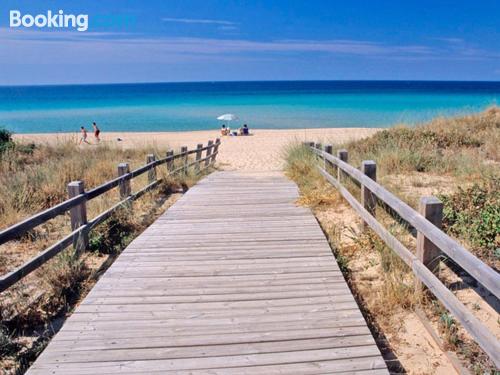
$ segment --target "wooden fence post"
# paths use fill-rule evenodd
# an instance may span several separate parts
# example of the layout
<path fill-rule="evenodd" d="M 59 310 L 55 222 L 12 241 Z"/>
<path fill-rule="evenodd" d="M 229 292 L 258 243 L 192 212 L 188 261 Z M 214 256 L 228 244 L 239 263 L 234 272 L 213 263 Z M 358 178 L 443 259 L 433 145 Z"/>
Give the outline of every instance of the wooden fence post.
<path fill-rule="evenodd" d="M 376 197 L 366 186 L 362 184 L 361 187 L 361 203 L 366 210 L 375 218 L 377 201 Z M 375 181 L 376 181 L 376 165 L 375 161 L 371 160 L 362 160 L 361 170 L 365 175 Z M 366 222 L 363 221 L 363 231 L 366 231 L 369 227 Z"/>
<path fill-rule="evenodd" d="M 330 168 L 331 170 L 332 163 L 325 158 L 324 161 L 324 169 L 329 173 Z M 324 148 L 325 153 L 332 155 L 333 151 L 333 147 L 331 144 L 327 144 Z"/>
<path fill-rule="evenodd" d="M 183 174 L 186 175 L 187 173 L 188 155 L 187 156 L 188 147 L 186 146 L 182 146 L 181 149 L 181 154 L 183 154 L 184 155 L 182 159 L 183 161 Z"/>
<path fill-rule="evenodd" d="M 309 147 L 314 148 L 315 144 L 314 142 L 308 142 Z"/>
<path fill-rule="evenodd" d="M 337 151 L 337 157 L 341 160 L 347 163 L 348 163 L 348 151 L 344 149 L 342 149 Z M 341 169 L 342 168 L 337 168 L 337 178 L 340 184 L 341 183 L 342 175 L 343 177 L 344 173 Z"/>
<path fill-rule="evenodd" d="M 416 254 L 417 258 L 433 272 L 437 275 L 439 272 L 439 258 L 442 253 L 440 249 L 433 244 L 430 240 L 426 238 L 424 234 L 419 231 L 417 233 L 417 245 Z M 443 204 L 437 197 L 430 196 L 420 198 L 419 207 L 419 213 L 436 226 L 436 231 L 440 230 L 442 226 Z M 422 290 L 422 283 L 418 280 L 416 280 L 416 290 L 418 291 Z"/>
<path fill-rule="evenodd" d="M 208 167 L 210 163 L 210 156 L 212 152 L 213 145 L 213 141 L 211 140 L 209 140 L 208 143 L 208 148 L 206 154 L 205 167 Z"/>
<path fill-rule="evenodd" d="M 202 153 L 201 149 L 203 148 L 203 144 L 197 144 L 197 149 L 196 156 L 195 161 L 196 159 L 195 169 L 196 173 L 199 173 L 201 169 L 200 161 L 199 161 L 202 157 Z"/>
<path fill-rule="evenodd" d="M 151 183 L 157 180 L 157 174 L 156 167 L 152 167 L 148 172 L 148 183 Z M 148 164 L 153 162 L 157 159 L 156 158 L 154 154 L 148 154 L 146 158 L 146 164 Z"/>
<path fill-rule="evenodd" d="M 166 166 L 167 164 L 167 170 L 169 173 L 173 170 L 174 164 L 174 159 L 172 158 L 172 159 L 167 161 Z M 166 157 L 172 157 L 173 157 L 174 153 L 174 151 L 172 150 L 168 150 L 166 153 Z"/>
<path fill-rule="evenodd" d="M 214 147 L 213 148 L 212 156 L 211 161 L 212 164 L 215 163 L 216 158 L 220 143 L 221 143 L 220 138 L 216 138 Z"/>
<path fill-rule="evenodd" d="M 71 225 L 72 232 L 83 225 L 87 224 L 86 199 L 83 202 L 76 206 L 70 209 Z M 88 245 L 88 231 L 84 228 L 80 233 L 73 235 L 73 246 L 75 251 L 78 256 L 84 252 Z M 84 181 L 74 181 L 69 183 L 67 187 L 69 198 L 73 198 L 74 197 L 84 193 Z"/>
<path fill-rule="evenodd" d="M 131 192 L 131 183 L 130 179 L 126 179 L 121 181 L 120 180 L 119 187 L 120 197 L 122 200 L 130 196 Z M 128 163 L 120 163 L 118 166 L 118 176 L 122 176 L 126 174 L 130 171 Z"/>

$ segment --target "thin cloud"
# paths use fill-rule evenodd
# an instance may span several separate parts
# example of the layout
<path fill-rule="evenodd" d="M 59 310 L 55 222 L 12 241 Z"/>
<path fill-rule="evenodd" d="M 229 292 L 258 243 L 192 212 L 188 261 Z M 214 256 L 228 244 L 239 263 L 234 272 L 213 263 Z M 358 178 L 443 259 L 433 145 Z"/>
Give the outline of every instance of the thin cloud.
<path fill-rule="evenodd" d="M 460 38 L 452 37 L 434 37 L 436 38 L 431 38 L 438 41 L 449 43 L 452 44 L 459 44 L 464 43 L 464 40 Z"/>
<path fill-rule="evenodd" d="M 14 30 L 0 27 L 0 62 L 10 63 L 33 62 L 54 63 L 63 62 L 128 62 L 145 62 L 170 63 L 182 61 L 221 60 L 229 58 L 242 60 L 256 58 L 278 59 L 289 58 L 315 53 L 319 53 L 334 56 L 357 56 L 365 58 L 393 60 L 470 60 L 493 59 L 498 58 L 498 51 L 487 51 L 471 48 L 442 48 L 438 46 L 393 44 L 361 40 L 268 40 L 260 41 L 237 38 L 152 37 L 139 34 L 115 33 L 103 33 L 56 31 Z"/>
<path fill-rule="evenodd" d="M 238 24 L 238 23 L 230 21 L 224 20 L 206 19 L 202 19 L 180 18 L 171 18 L 165 17 L 167 18 L 162 18 L 162 21 L 167 22 L 172 22 L 188 24 L 210 24 L 219 25 L 234 26 Z"/>
<path fill-rule="evenodd" d="M 221 25 L 216 29 L 224 31 L 232 31 L 239 30 L 239 28 L 235 26 L 229 25 Z"/>

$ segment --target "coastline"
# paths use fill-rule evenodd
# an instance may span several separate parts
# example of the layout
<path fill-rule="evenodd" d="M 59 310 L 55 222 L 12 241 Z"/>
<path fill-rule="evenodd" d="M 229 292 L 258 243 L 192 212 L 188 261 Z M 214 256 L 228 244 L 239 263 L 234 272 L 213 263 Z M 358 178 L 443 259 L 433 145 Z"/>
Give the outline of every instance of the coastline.
<path fill-rule="evenodd" d="M 106 132 L 104 128 L 101 137 L 101 143 L 112 147 L 129 148 L 150 148 L 159 152 L 171 148 L 177 149 L 183 146 L 194 147 L 199 143 L 206 144 L 207 141 L 220 137 L 222 141 L 218 161 L 219 166 L 224 169 L 257 170 L 278 170 L 283 168 L 282 153 L 283 149 L 286 145 L 295 141 L 319 140 L 323 143 L 334 143 L 363 138 L 371 135 L 380 130 L 379 128 L 308 128 L 304 129 L 251 129 L 251 136 L 221 137 L 218 129 L 180 132 Z M 17 134 L 13 136 L 16 141 L 52 144 L 67 142 L 78 142 L 79 134 L 75 133 L 57 133 Z M 89 141 L 91 145 L 84 144 L 79 147 L 95 147 L 95 142 L 93 134 L 89 133 Z"/>

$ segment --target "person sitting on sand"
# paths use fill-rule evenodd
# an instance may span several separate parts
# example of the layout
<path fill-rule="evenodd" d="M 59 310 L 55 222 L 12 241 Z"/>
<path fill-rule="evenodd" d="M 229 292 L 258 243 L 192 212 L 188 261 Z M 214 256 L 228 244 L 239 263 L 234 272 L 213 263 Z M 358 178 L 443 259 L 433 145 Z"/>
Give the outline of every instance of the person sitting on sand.
<path fill-rule="evenodd" d="M 227 129 L 225 124 L 224 123 L 221 128 L 221 135 L 223 136 L 227 136 L 229 131 L 228 127 Z"/>
<path fill-rule="evenodd" d="M 94 135 L 95 137 L 97 142 L 100 142 L 100 137 L 99 139 L 100 131 L 100 130 L 97 125 L 94 121 L 92 127 L 93 125 Z"/>
<path fill-rule="evenodd" d="M 249 129 L 247 125 L 248 124 L 244 124 L 242 129 L 240 130 L 242 130 L 241 135 L 249 135 Z"/>
<path fill-rule="evenodd" d="M 87 131 L 84 126 L 81 126 L 81 131 L 80 129 L 81 134 L 80 141 L 79 140 L 79 145 L 83 143 L 81 142 L 84 142 L 88 144 L 90 144 L 87 140 Z"/>

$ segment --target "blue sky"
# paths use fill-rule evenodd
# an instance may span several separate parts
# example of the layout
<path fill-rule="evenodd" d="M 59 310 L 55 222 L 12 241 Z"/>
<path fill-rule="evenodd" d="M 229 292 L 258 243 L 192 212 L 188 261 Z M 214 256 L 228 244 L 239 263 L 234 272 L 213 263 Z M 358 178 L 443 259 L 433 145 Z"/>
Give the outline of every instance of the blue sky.
<path fill-rule="evenodd" d="M 285 1 L 147 0 L 101 0 L 97 1 L 3 0 L 0 4 L 0 85 L 126 82 L 247 80 L 407 79 L 428 80 L 500 80 L 500 52 L 499 1 L 382 1 L 314 1 Z M 44 14 L 61 9 L 67 14 L 89 14 L 89 30 L 84 32 L 66 29 L 9 28 L 9 10 L 19 10 L 24 14 Z"/>

